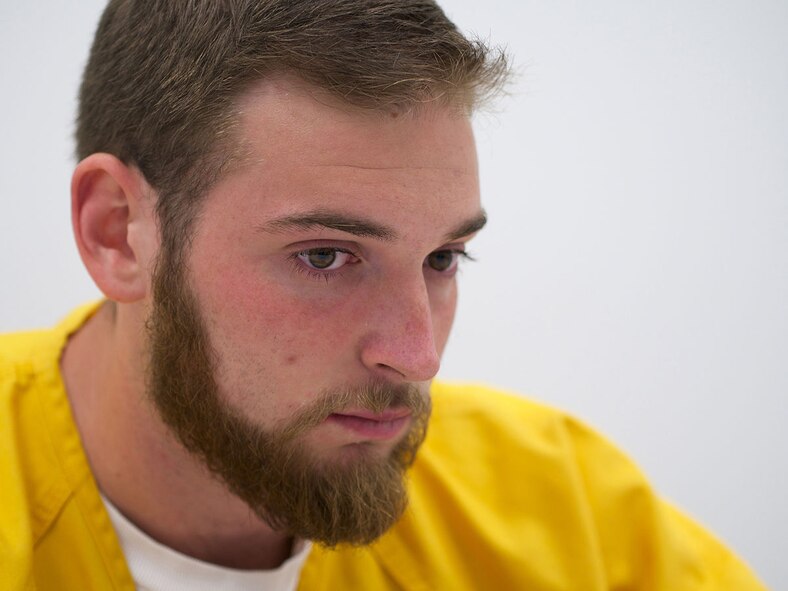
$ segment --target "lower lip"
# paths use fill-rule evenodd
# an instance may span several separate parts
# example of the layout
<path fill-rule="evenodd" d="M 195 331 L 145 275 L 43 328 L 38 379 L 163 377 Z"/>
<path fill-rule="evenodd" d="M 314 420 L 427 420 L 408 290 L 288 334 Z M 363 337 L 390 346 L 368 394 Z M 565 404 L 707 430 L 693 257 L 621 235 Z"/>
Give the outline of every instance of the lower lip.
<path fill-rule="evenodd" d="M 390 439 L 398 435 L 410 421 L 410 415 L 408 415 L 387 421 L 379 421 L 367 419 L 351 415 L 333 414 L 326 419 L 330 422 L 341 426 L 351 431 L 366 440 L 383 440 Z"/>

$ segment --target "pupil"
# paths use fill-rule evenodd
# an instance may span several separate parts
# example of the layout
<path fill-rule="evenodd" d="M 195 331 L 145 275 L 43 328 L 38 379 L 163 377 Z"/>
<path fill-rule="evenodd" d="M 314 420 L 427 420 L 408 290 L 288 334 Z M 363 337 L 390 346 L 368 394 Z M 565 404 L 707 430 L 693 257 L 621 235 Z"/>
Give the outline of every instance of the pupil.
<path fill-rule="evenodd" d="M 336 251 L 327 248 L 325 249 L 316 249 L 309 252 L 308 260 L 311 265 L 319 269 L 324 269 L 330 267 L 336 259 Z"/>
<path fill-rule="evenodd" d="M 428 257 L 428 263 L 431 268 L 437 271 L 445 271 L 452 265 L 453 259 L 453 253 L 449 251 L 441 251 L 432 253 Z"/>

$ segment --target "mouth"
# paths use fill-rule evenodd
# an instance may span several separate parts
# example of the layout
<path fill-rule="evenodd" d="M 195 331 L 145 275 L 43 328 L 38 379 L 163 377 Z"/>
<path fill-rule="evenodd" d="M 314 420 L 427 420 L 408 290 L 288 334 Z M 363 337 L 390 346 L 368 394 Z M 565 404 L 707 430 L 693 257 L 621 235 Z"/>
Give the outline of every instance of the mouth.
<path fill-rule="evenodd" d="M 411 418 L 411 411 L 403 408 L 398 409 L 394 408 L 378 413 L 366 410 L 345 410 L 339 413 L 332 414 L 327 418 L 327 422 L 335 424 L 350 431 L 365 440 L 384 440 L 391 439 L 399 435 L 410 422 Z"/>

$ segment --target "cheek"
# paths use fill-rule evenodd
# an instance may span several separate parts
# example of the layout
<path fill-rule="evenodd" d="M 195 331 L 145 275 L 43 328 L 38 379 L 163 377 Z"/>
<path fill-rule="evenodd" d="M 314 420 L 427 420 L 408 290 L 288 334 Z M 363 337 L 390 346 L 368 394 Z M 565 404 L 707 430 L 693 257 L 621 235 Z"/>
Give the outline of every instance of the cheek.
<path fill-rule="evenodd" d="M 269 374 L 281 373 L 284 379 L 292 379 L 292 373 L 304 378 L 313 373 L 322 373 L 321 368 L 352 351 L 350 325 L 353 307 L 334 298 L 307 297 L 294 294 L 293 290 L 276 282 L 264 282 L 248 273 L 233 273 L 225 270 L 215 273 L 216 280 L 205 286 L 200 295 L 212 341 L 230 366 L 234 359 L 246 366 L 264 364 Z"/>

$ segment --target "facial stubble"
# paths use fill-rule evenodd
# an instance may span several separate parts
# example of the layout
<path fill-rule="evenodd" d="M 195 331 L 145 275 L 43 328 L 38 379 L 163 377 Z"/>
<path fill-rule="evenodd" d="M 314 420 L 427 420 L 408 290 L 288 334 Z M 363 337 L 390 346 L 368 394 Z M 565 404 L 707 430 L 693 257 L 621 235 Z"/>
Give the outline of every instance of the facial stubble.
<path fill-rule="evenodd" d="M 223 401 L 215 378 L 217 360 L 203 323 L 198 303 L 185 276 L 185 267 L 163 250 L 153 280 L 154 299 L 148 325 L 150 348 L 148 390 L 156 410 L 178 440 L 257 515 L 275 529 L 329 546 L 343 544 L 364 545 L 376 540 L 398 520 L 407 505 L 406 472 L 426 434 L 430 408 L 429 399 L 411 384 L 397 385 L 376 381 L 358 387 L 328 390 L 284 425 L 272 430 L 263 429 Z M 363 408 L 378 412 L 393 406 L 406 406 L 411 412 L 412 421 L 409 431 L 385 458 L 358 448 L 344 461 L 322 461 L 304 445 L 302 435 L 321 423 L 331 414 L 347 408 Z"/>

